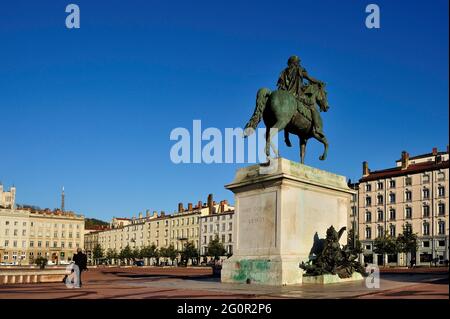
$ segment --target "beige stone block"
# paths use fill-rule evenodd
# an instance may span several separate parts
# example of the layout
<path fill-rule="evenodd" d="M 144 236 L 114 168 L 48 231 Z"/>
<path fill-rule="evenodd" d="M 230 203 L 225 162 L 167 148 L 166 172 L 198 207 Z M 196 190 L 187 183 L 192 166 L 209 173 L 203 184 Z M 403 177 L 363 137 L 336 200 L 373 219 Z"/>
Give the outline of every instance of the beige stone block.
<path fill-rule="evenodd" d="M 327 284 L 338 283 L 354 281 L 360 281 L 364 279 L 364 277 L 359 273 L 353 273 L 351 277 L 347 278 L 341 278 L 340 279 L 338 275 L 327 274 L 318 276 L 303 276 L 303 283 L 306 284 Z"/>
<path fill-rule="evenodd" d="M 243 168 L 237 171 L 234 181 L 226 187 L 235 193 L 236 213 L 236 220 L 234 229 L 236 242 L 233 256 L 224 262 L 221 276 L 222 282 L 247 282 L 268 285 L 286 285 L 302 283 L 302 271 L 299 267 L 300 262 L 307 261 L 315 241 L 325 237 L 327 229 L 332 225 L 338 230 L 347 224 L 347 218 L 350 208 L 350 198 L 355 192 L 348 188 L 345 177 L 280 158 L 275 161 L 274 169 L 267 175 L 259 164 Z M 346 235 L 341 238 L 341 244 L 346 244 Z"/>

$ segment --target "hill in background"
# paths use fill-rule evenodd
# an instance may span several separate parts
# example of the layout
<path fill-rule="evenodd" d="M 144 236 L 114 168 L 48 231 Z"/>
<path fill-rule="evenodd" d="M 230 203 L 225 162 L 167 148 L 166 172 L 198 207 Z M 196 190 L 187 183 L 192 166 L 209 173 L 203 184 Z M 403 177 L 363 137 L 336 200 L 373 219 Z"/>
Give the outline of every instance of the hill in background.
<path fill-rule="evenodd" d="M 109 224 L 109 223 L 104 221 L 93 218 L 85 218 L 85 229 L 95 228 L 97 226 L 108 226 Z"/>

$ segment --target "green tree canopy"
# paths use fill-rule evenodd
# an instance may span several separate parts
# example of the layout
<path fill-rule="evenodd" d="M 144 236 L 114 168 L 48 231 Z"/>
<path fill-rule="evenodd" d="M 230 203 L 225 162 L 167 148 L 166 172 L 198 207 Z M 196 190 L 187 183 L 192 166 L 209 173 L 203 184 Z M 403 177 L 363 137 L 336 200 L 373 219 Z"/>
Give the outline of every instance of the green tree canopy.
<path fill-rule="evenodd" d="M 217 236 L 211 241 L 210 241 L 207 247 L 206 255 L 209 256 L 214 257 L 215 261 L 216 260 L 220 259 L 220 256 L 224 256 L 226 253 L 226 251 L 223 245 L 220 241 L 218 236 Z"/>
<path fill-rule="evenodd" d="M 96 226 L 108 226 L 109 224 L 109 223 L 104 221 L 93 218 L 85 218 L 85 228 L 88 229 L 92 228 Z"/>
<path fill-rule="evenodd" d="M 93 258 L 96 260 L 103 258 L 104 254 L 103 248 L 102 248 L 100 244 L 96 244 L 94 247 L 93 252 Z"/>
<path fill-rule="evenodd" d="M 34 261 L 36 265 L 37 265 L 42 269 L 44 269 L 48 262 L 47 258 L 40 256 L 38 256 Z"/>
<path fill-rule="evenodd" d="M 151 244 L 153 245 L 143 247 L 141 250 L 141 254 L 143 258 L 158 258 L 159 256 L 159 252 L 156 245 L 155 244 Z"/>
<path fill-rule="evenodd" d="M 389 236 L 383 236 L 375 239 L 374 244 L 374 252 L 377 254 L 394 254 L 398 253 L 398 244 L 396 238 Z"/>
<path fill-rule="evenodd" d="M 184 248 L 181 252 L 181 259 L 187 266 L 189 259 L 197 258 L 199 256 L 198 251 L 195 246 L 193 242 L 187 242 L 186 244 L 185 242 Z"/>
<path fill-rule="evenodd" d="M 127 246 L 120 251 L 119 256 L 120 259 L 125 260 L 132 258 L 132 251 L 128 244 Z"/>
<path fill-rule="evenodd" d="M 144 257 L 142 257 L 142 253 L 141 249 L 138 248 L 140 247 L 135 247 L 132 251 L 131 254 L 131 258 L 135 258 L 140 259 Z"/>
<path fill-rule="evenodd" d="M 118 254 L 116 250 L 114 249 L 109 248 L 106 253 L 106 257 L 109 261 L 110 260 L 118 258 Z"/>
<path fill-rule="evenodd" d="M 413 233 L 411 227 L 405 227 L 404 225 L 402 233 L 398 235 L 397 239 L 398 247 L 399 251 L 403 253 L 410 253 L 415 254 L 418 248 L 418 243 L 417 236 L 418 235 Z"/>
<path fill-rule="evenodd" d="M 362 245 L 359 239 L 359 236 L 355 234 L 355 233 L 354 229 L 350 229 L 348 233 L 347 245 L 347 249 L 352 253 L 355 254 L 359 254 L 363 252 Z"/>
<path fill-rule="evenodd" d="M 161 253 L 161 257 L 166 257 L 170 259 L 172 261 L 175 259 L 178 253 L 177 251 L 172 244 L 166 248 L 165 247 L 161 248 L 160 253 Z"/>

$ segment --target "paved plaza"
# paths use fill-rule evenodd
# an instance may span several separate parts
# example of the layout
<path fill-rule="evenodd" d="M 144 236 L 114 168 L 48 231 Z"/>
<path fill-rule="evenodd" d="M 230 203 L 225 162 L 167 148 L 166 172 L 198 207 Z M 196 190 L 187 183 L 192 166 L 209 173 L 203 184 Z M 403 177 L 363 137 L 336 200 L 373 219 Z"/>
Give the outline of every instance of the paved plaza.
<path fill-rule="evenodd" d="M 161 298 L 212 298 L 216 299 L 225 298 L 258 298 L 262 299 L 273 298 L 296 298 L 319 299 L 328 298 L 339 299 L 343 298 L 382 299 L 412 298 L 425 299 L 449 299 L 448 274 L 448 269 L 420 270 L 413 271 L 404 270 L 381 272 L 380 289 L 370 289 L 366 287 L 364 281 L 338 284 L 331 284 L 326 286 L 309 284 L 279 287 L 263 286 L 248 284 L 229 284 L 221 283 L 219 278 L 213 277 L 209 268 L 135 268 L 92 268 L 83 274 L 83 287 L 79 289 L 69 289 L 62 283 L 18 284 L 6 285 L 0 285 L 0 299 L 138 299 Z"/>

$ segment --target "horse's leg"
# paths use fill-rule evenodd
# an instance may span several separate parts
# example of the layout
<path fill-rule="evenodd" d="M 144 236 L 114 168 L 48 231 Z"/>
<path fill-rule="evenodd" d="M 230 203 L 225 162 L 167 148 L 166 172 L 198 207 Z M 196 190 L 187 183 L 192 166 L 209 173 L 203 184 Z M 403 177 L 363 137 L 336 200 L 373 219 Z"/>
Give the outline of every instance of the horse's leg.
<path fill-rule="evenodd" d="M 270 130 L 269 137 L 269 141 L 271 146 L 274 151 L 275 155 L 278 157 L 280 156 L 278 151 L 275 147 L 271 141 L 273 136 L 277 135 L 279 131 L 284 129 L 289 122 L 290 120 L 291 119 L 283 120 L 278 119 L 277 121 Z M 266 133 L 267 135 L 267 130 Z M 267 143 L 266 146 L 267 148 Z"/>
<path fill-rule="evenodd" d="M 289 138 L 289 133 L 285 128 L 284 130 L 284 134 L 285 144 L 289 147 L 293 146 L 292 145 Z"/>
<path fill-rule="evenodd" d="M 300 146 L 300 155 L 301 163 L 304 164 L 304 160 L 305 156 L 306 148 L 307 139 L 303 138 L 299 136 Z"/>
<path fill-rule="evenodd" d="M 265 150 L 266 157 L 270 162 L 270 144 L 271 142 L 270 129 L 267 125 L 266 127 L 265 138 L 266 139 Z"/>
<path fill-rule="evenodd" d="M 321 160 L 325 160 L 327 156 L 328 148 L 328 143 L 326 138 L 324 134 L 324 136 L 318 135 L 320 134 L 313 133 L 314 138 L 315 138 L 324 145 L 324 150 L 323 154 L 318 158 Z"/>

